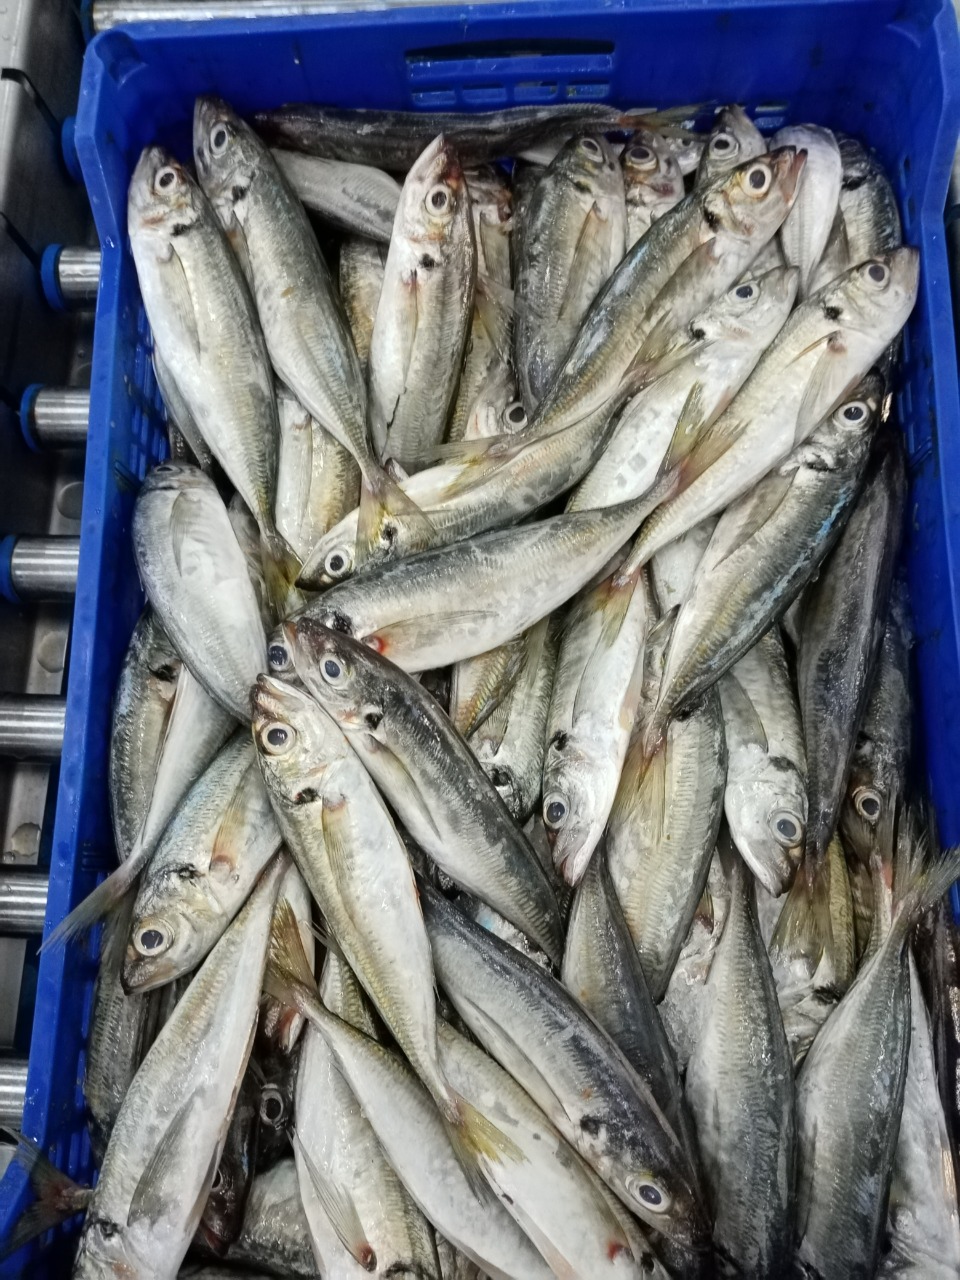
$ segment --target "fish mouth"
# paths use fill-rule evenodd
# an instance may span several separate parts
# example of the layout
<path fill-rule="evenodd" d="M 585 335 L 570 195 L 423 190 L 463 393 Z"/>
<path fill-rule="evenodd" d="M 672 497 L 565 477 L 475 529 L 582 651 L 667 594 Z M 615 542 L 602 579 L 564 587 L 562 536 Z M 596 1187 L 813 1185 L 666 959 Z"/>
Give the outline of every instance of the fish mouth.
<path fill-rule="evenodd" d="M 464 182 L 463 170 L 456 149 L 452 143 L 441 137 L 438 159 L 439 163 L 438 175 L 440 179 L 458 191 Z"/>
<path fill-rule="evenodd" d="M 289 683 L 278 679 L 264 672 L 259 675 L 252 691 L 253 718 L 255 723 L 261 724 L 268 720 L 278 719 L 283 720 L 295 703 Z"/>
<path fill-rule="evenodd" d="M 143 994 L 174 981 L 179 975 L 180 967 L 171 960 L 163 957 L 149 958 L 142 956 L 132 948 L 128 948 L 127 956 L 124 962 L 121 978 L 122 987 L 127 994 Z"/>
<path fill-rule="evenodd" d="M 807 153 L 805 149 L 798 149 L 792 146 L 785 146 L 768 153 L 768 157 L 771 162 L 775 181 L 787 202 L 792 202 L 796 194 L 799 182 L 806 163 Z"/>

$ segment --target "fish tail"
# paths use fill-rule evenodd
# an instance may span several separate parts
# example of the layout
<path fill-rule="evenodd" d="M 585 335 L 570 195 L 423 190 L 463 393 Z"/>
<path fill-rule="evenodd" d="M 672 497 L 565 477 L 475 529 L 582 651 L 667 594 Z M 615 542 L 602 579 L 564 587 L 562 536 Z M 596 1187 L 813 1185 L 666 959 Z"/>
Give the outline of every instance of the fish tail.
<path fill-rule="evenodd" d="M 831 933 L 829 881 L 829 870 L 826 858 L 811 858 L 808 852 L 784 901 L 771 939 L 770 952 L 779 957 L 788 955 L 801 947 L 808 949 L 812 940 L 815 948 L 818 962 L 829 942 Z"/>
<path fill-rule="evenodd" d="M 115 869 L 60 922 L 42 942 L 40 951 L 51 950 L 85 933 L 101 919 L 115 909 L 134 885 L 141 871 L 150 859 L 152 848 L 141 845 L 133 851 L 129 857 Z"/>
<path fill-rule="evenodd" d="M 264 991 L 286 1007 L 294 1009 L 312 1021 L 317 1021 L 317 1009 L 324 1009 L 317 993 L 315 979 L 305 952 L 296 916 L 288 901 L 281 898 L 276 904 L 272 921 L 269 951 L 264 980 Z"/>
<path fill-rule="evenodd" d="M 918 857 L 917 864 L 907 874 L 895 905 L 893 931 L 904 937 L 923 915 L 934 906 L 960 876 L 960 845 L 942 852 L 940 857 L 929 857 L 922 861 Z"/>
<path fill-rule="evenodd" d="M 275 528 L 262 529 L 260 541 L 264 578 L 269 603 L 278 618 L 283 618 L 289 612 L 288 601 L 291 589 L 298 579 L 302 566 L 298 556 Z"/>
<path fill-rule="evenodd" d="M 36 1199 L 17 1220 L 12 1230 L 0 1245 L 0 1260 L 7 1258 L 27 1243 L 86 1209 L 93 1194 L 92 1189 L 80 1185 L 56 1167 L 36 1144 L 18 1133 L 5 1128 L 1 1131 L 17 1143 L 16 1159 L 27 1170 Z"/>
<path fill-rule="evenodd" d="M 398 543 L 404 554 L 426 549 L 434 543 L 437 532 L 428 517 L 391 477 L 383 469 L 370 470 L 364 476 L 361 490 L 355 556 L 356 567 L 390 558 Z"/>
<path fill-rule="evenodd" d="M 478 1199 L 484 1194 L 486 1186 L 482 1171 L 483 1163 L 500 1164 L 506 1158 L 518 1163 L 526 1159 L 519 1147 L 482 1113 L 453 1089 L 448 1089 L 445 1100 L 446 1105 L 441 1105 L 447 1133 L 464 1173 Z"/>

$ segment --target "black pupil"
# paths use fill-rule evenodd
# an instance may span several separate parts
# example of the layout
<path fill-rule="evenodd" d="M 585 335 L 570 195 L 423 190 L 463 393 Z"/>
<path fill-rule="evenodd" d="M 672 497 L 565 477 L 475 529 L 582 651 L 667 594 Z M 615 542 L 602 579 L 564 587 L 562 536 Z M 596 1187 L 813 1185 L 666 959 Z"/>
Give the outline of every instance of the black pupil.
<path fill-rule="evenodd" d="M 447 196 L 445 192 L 440 190 L 434 192 L 431 198 L 432 205 L 435 209 L 440 210 L 444 208 L 447 202 Z"/>
<path fill-rule="evenodd" d="M 565 813 L 565 807 L 561 801 L 553 801 L 548 805 L 547 812 L 547 820 L 553 824 L 559 823 L 562 819 Z"/>
<path fill-rule="evenodd" d="M 862 802 L 862 808 L 865 815 L 871 818 L 875 817 L 879 814 L 880 805 L 876 798 L 872 797 L 867 797 Z"/>
<path fill-rule="evenodd" d="M 642 162 L 646 161 L 651 157 L 651 153 L 646 147 L 639 147 L 634 149 L 633 153 L 633 158 Z"/>
<path fill-rule="evenodd" d="M 746 299 L 752 296 L 752 287 L 747 285 L 740 285 L 736 291 L 736 296 L 742 299 Z"/>
<path fill-rule="evenodd" d="M 855 422 L 859 420 L 863 415 L 863 410 L 858 406 L 849 406 L 845 413 L 847 420 Z"/>
<path fill-rule="evenodd" d="M 340 674 L 340 666 L 333 660 L 327 660 L 324 664 L 324 669 L 327 675 L 332 679 L 337 678 Z"/>
<path fill-rule="evenodd" d="M 155 929 L 150 929 L 144 931 L 141 935 L 141 945 L 146 951 L 154 950 L 163 944 L 163 934 L 159 931 Z"/>
<path fill-rule="evenodd" d="M 287 652 L 283 646 L 278 644 L 274 644 L 269 647 L 268 656 L 270 664 L 275 667 L 282 667 L 286 665 L 288 661 L 288 656 Z"/>
<path fill-rule="evenodd" d="M 796 826 L 790 819 L 782 818 L 777 822 L 777 829 L 780 834 L 787 838 L 793 838 L 796 834 Z"/>
<path fill-rule="evenodd" d="M 214 146 L 218 148 L 222 147 L 226 141 L 226 130 L 222 128 L 217 129 L 214 135 Z"/>
<path fill-rule="evenodd" d="M 870 266 L 868 273 L 871 279 L 879 283 L 885 279 L 886 272 L 884 266 L 877 264 L 875 264 Z"/>
<path fill-rule="evenodd" d="M 272 1123 L 276 1123 L 281 1117 L 283 1110 L 283 1105 L 281 1100 L 277 1095 L 272 1095 L 264 1099 L 262 1111 L 265 1119 Z"/>
<path fill-rule="evenodd" d="M 731 145 L 731 140 L 725 136 L 721 136 L 716 137 L 714 144 L 714 149 L 718 151 L 724 151 L 729 149 Z"/>
<path fill-rule="evenodd" d="M 659 1205 L 662 1201 L 662 1194 L 655 1188 L 649 1185 L 645 1185 L 640 1188 L 640 1198 L 646 1203 L 654 1206 Z"/>
<path fill-rule="evenodd" d="M 330 557 L 329 564 L 330 571 L 337 572 L 343 568 L 344 561 L 343 556 L 339 554 L 335 554 Z"/>
<path fill-rule="evenodd" d="M 765 172 L 761 169 L 756 169 L 751 172 L 749 180 L 751 186 L 755 189 L 760 189 L 765 185 L 766 179 Z"/>
<path fill-rule="evenodd" d="M 519 405 L 513 407 L 509 412 L 508 416 L 510 421 L 515 424 L 523 421 L 525 414 L 524 409 Z"/>
<path fill-rule="evenodd" d="M 279 726 L 275 726 L 268 731 L 267 736 L 268 743 L 272 746 L 281 746 L 286 743 L 288 736 L 287 730 Z"/>
<path fill-rule="evenodd" d="M 160 175 L 159 184 L 161 188 L 166 188 L 170 186 L 174 180 L 174 176 L 171 170 L 166 170 Z"/>

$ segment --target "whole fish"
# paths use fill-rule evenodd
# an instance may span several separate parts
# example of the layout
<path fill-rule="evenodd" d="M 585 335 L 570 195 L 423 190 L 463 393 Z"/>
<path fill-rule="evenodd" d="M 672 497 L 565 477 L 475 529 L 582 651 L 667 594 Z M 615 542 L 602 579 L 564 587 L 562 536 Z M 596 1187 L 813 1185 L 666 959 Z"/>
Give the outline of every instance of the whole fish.
<path fill-rule="evenodd" d="M 848 848 L 866 865 L 878 831 L 893 820 L 905 791 L 911 750 L 911 708 L 909 654 L 911 639 L 905 584 L 898 579 L 894 585 L 890 606 L 878 655 L 872 688 L 852 756 L 848 782 L 840 813 L 841 830 Z"/>
<path fill-rule="evenodd" d="M 273 149 L 271 154 L 292 189 L 306 207 L 340 229 L 385 244 L 389 244 L 401 188 L 394 178 L 373 166 L 322 158 L 282 149 Z"/>
<path fill-rule="evenodd" d="M 570 140 L 542 173 L 526 208 L 522 252 L 517 262 L 514 352 L 522 399 L 529 414 L 540 401 L 572 343 L 586 311 L 623 256 L 625 248 L 626 218 L 623 175 L 611 146 L 602 135 L 587 134 Z"/>
<path fill-rule="evenodd" d="M 695 1161 L 696 1139 L 684 1100 L 676 1064 L 609 875 L 605 852 L 602 845 L 594 854 L 578 886 L 569 917 L 561 977 L 565 986 L 610 1036 L 647 1086 L 675 1132 Z"/>
<path fill-rule="evenodd" d="M 677 204 L 685 194 L 682 170 L 666 139 L 651 131 L 641 130 L 634 137 L 632 143 L 623 150 L 620 160 L 622 168 L 625 193 L 627 226 L 625 250 L 631 248 L 649 229 L 652 224 Z"/>
<path fill-rule="evenodd" d="M 456 392 L 473 309 L 477 254 L 468 192 L 455 148 L 440 135 L 426 149 L 408 173 L 398 206 L 371 343 L 369 362 L 369 420 L 374 447 L 382 458 L 392 457 L 408 470 L 416 469 L 425 451 L 442 440 Z"/>
<path fill-rule="evenodd" d="M 294 1149 L 303 1200 L 314 1238 L 314 1249 L 326 1275 L 346 1266 L 348 1274 L 374 1270 L 381 1275 L 412 1276 L 440 1280 L 439 1264 L 431 1228 L 407 1194 L 388 1161 L 371 1126 L 337 1064 L 335 1053 L 320 1031 L 310 1025 L 305 1036 L 297 1082 Z M 377 1038 L 373 1019 L 353 974 L 334 951 L 327 952 L 320 990 L 323 1002 L 331 1012 L 369 1036 Z"/>
<path fill-rule="evenodd" d="M 206 961 L 158 1037 L 132 1083 L 116 1121 L 81 1232 L 73 1274 L 78 1278 L 127 1274 L 153 1278 L 175 1277 L 196 1230 L 226 1137 L 235 1090 L 239 1087 L 249 1056 L 266 955 L 273 905 L 283 868 L 279 860 L 267 871 L 246 906 Z"/>
<path fill-rule="evenodd" d="M 542 814 L 558 874 L 570 885 L 578 883 L 606 827 L 615 798 L 640 699 L 645 639 L 654 611 L 645 574 L 618 584 L 614 574 L 583 594 L 570 611 L 562 636 L 547 721 L 543 776 Z"/>
<path fill-rule="evenodd" d="M 244 267 L 256 304 L 269 356 L 278 375 L 308 411 L 354 457 L 361 470 L 371 503 L 371 524 L 374 528 L 386 513 L 420 519 L 379 466 L 367 436 L 363 377 L 342 306 L 306 215 L 263 142 L 222 100 L 211 97 L 197 98 L 194 115 L 194 152 L 200 181 Z"/>
<path fill-rule="evenodd" d="M 250 718 L 250 688 L 263 664 L 266 644 L 258 603 L 245 562 L 222 501 L 212 481 L 195 467 L 163 463 L 147 474 L 134 509 L 132 534 L 139 575 L 160 622 L 191 672 L 213 698 L 238 719 Z"/>
<path fill-rule="evenodd" d="M 706 517 L 730 505 L 807 438 L 818 423 L 840 405 L 907 320 L 917 296 L 919 256 L 915 249 L 903 248 L 886 257 L 861 263 L 795 309 L 729 408 L 699 435 L 669 481 L 667 499 L 646 522 L 623 571 L 629 573 L 662 546 Z"/>
<path fill-rule="evenodd" d="M 515 683 L 501 704 L 472 735 L 468 744 L 516 821 L 523 824 L 529 818 L 540 796 L 546 725 L 559 643 L 560 627 L 551 620 L 546 619 L 523 634 L 524 663 Z"/>
<path fill-rule="evenodd" d="M 686 1070 L 686 1096 L 695 1121 L 714 1220 L 714 1244 L 722 1272 L 774 1280 L 789 1273 L 793 1241 L 793 1194 L 796 1135 L 793 1064 L 782 1022 L 770 963 L 760 935 L 753 876 L 731 849 L 731 903 L 707 983 L 708 1011 L 697 1046 Z"/>
<path fill-rule="evenodd" d="M 415 881 L 404 848 L 386 808 L 367 773 L 334 721 L 301 689 L 261 675 L 255 689 L 254 736 L 263 776 L 285 841 L 324 916 L 328 928 L 384 1020 L 451 1123 L 462 1121 L 457 1102 L 437 1062 L 433 964 L 418 905 Z"/>
<path fill-rule="evenodd" d="M 377 242 L 354 236 L 347 236 L 341 246 L 339 261 L 339 292 L 357 353 L 364 382 L 367 378 L 369 353 L 376 313 L 382 288 L 386 255 L 386 249 Z"/>
<path fill-rule="evenodd" d="M 803 866 L 782 904 L 769 947 L 785 1029 L 796 1065 L 802 1062 L 816 1036 L 855 977 L 855 931 L 850 881 L 840 837 L 835 836 L 811 877 Z"/>
<path fill-rule="evenodd" d="M 800 270 L 799 296 L 802 300 L 812 292 L 812 282 L 826 247 L 839 206 L 841 182 L 841 155 L 835 137 L 829 129 L 817 125 L 803 124 L 783 127 L 772 138 L 773 145 L 792 145 L 807 152 L 807 161 L 802 182 L 796 199 L 780 230 L 780 242 L 787 262 Z"/>
<path fill-rule="evenodd" d="M 879 443 L 861 495 L 834 550 L 805 598 L 797 674 L 808 769 L 809 811 L 805 858 L 811 869 L 821 857 L 837 826 L 849 766 L 869 695 L 871 680 L 882 641 L 906 498 L 904 465 L 898 441 L 890 437 Z"/>
<path fill-rule="evenodd" d="M 837 538 L 859 492 L 880 404 L 879 380 L 868 380 L 778 466 L 725 511 L 715 529 L 673 627 L 651 735 L 653 739 L 669 718 L 691 698 L 712 685 L 770 626 L 817 570 Z"/>
<path fill-rule="evenodd" d="M 290 552 L 277 532 L 273 519 L 278 445 L 277 413 L 267 348 L 240 267 L 225 239 L 216 214 L 199 186 L 171 155 L 159 147 L 144 149 L 130 183 L 128 198 L 128 230 L 145 309 L 156 342 L 196 425 L 213 454 L 257 520 L 274 602 L 281 602 L 290 573 Z"/>
<path fill-rule="evenodd" d="M 798 1264 L 825 1279 L 873 1276 L 876 1272 L 903 1106 L 911 1023 L 911 998 L 907 947 L 912 927 L 952 884 L 960 870 L 960 858 L 955 850 L 914 873 L 900 897 L 891 928 L 814 1041 L 796 1080 L 799 1157 L 797 1190 Z"/>
<path fill-rule="evenodd" d="M 650 564 L 650 574 L 655 597 L 661 616 L 665 616 L 681 606 L 686 599 L 700 563 L 716 527 L 717 518 L 709 516 L 706 520 L 664 547 L 652 557 Z"/>
<path fill-rule="evenodd" d="M 283 879 L 278 896 L 278 902 L 285 901 L 290 907 L 298 923 L 301 940 L 309 964 L 313 967 L 316 955 L 316 942 L 313 930 L 313 900 L 307 886 L 295 864 L 291 862 Z M 276 1047 L 282 1053 L 291 1054 L 297 1045 L 305 1023 L 302 1015 L 294 1008 L 279 1004 L 270 997 L 265 995 L 261 1005 L 259 1031 L 269 1044 Z"/>
<path fill-rule="evenodd" d="M 257 1136 L 257 1110 L 259 1092 L 249 1067 L 239 1087 L 224 1146 L 197 1231 L 197 1243 L 205 1246 L 218 1256 L 223 1256 L 242 1231 L 247 1199 L 253 1182 Z"/>
<path fill-rule="evenodd" d="M 895 250 L 902 244 L 901 222 L 895 194 L 883 168 L 872 154 L 857 140 L 845 134 L 836 134 L 842 165 L 839 206 L 843 216 L 851 264 Z"/>
<path fill-rule="evenodd" d="M 671 722 L 662 745 L 650 758 L 643 752 L 642 735 L 635 737 L 627 754 L 607 832 L 607 850 L 611 877 L 654 1000 L 660 1002 L 702 896 L 722 815 L 726 766 L 726 747 L 719 699 L 712 689 L 683 718 Z"/>
<path fill-rule="evenodd" d="M 439 980 L 468 1029 L 530 1095 L 569 1142 L 626 1205 L 646 1223 L 687 1249 L 698 1250 L 705 1246 L 708 1227 L 699 1198 L 696 1169 L 644 1081 L 636 1073 L 614 1043 L 558 982 L 516 951 L 477 926 L 426 884 L 421 883 L 421 897 Z"/>
<path fill-rule="evenodd" d="M 360 472 L 350 453 L 310 415 L 291 392 L 280 386 L 277 396 L 280 431 L 280 441 L 277 483 L 276 516 L 278 528 L 301 561 L 306 559 L 322 536 L 356 506 L 360 490 Z"/>
<path fill-rule="evenodd" d="M 570 498 L 568 511 L 605 506 L 646 493 L 657 479 L 676 433 L 686 429 L 697 429 L 726 409 L 786 320 L 796 293 L 796 272 L 780 268 L 750 282 L 735 285 L 691 321 L 675 354 L 681 358 L 628 403 L 598 459 Z"/>
<path fill-rule="evenodd" d="M 301 1203 L 294 1160 L 288 1157 L 279 1161 L 265 1172 L 256 1174 L 249 1192 L 241 1234 L 228 1250 L 227 1259 L 241 1267 L 261 1267 L 270 1274 L 313 1280 L 320 1274 L 312 1252 L 308 1226 Z"/>
<path fill-rule="evenodd" d="M 776 625 L 751 647 L 720 681 L 718 686 L 724 721 L 728 760 L 724 807 L 732 841 L 744 861 L 769 894 L 778 897 L 791 885 L 803 848 L 807 815 L 806 770 L 800 717 L 782 638 Z"/>
<path fill-rule="evenodd" d="M 268 989 L 286 1002 L 294 1001 L 330 1046 L 341 1071 L 402 1183 L 425 1217 L 492 1280 L 549 1280 L 552 1272 L 496 1199 L 480 1187 L 476 1162 L 481 1151 L 490 1159 L 509 1159 L 512 1148 L 486 1122 L 476 1122 L 478 1146 L 460 1154 L 473 1172 L 469 1178 L 450 1141 L 449 1130 L 429 1093 L 408 1065 L 398 1056 L 329 1011 L 320 999 L 300 948 L 294 920 L 281 914 L 274 928 L 271 967 L 267 977 Z"/>
<path fill-rule="evenodd" d="M 442 133 L 454 141 L 464 163 L 476 164 L 519 152 L 563 131 L 573 132 L 640 127 L 649 122 L 647 114 L 623 113 L 617 108 L 598 103 L 540 107 L 525 106 L 490 112 L 431 112 L 370 109 L 347 109 L 311 104 L 293 104 L 253 114 L 256 127 L 273 144 L 296 148 L 309 154 L 375 165 L 394 171 L 409 170 L 433 138 Z"/>
<path fill-rule="evenodd" d="M 501 798 L 446 715 L 419 683 L 365 646 L 308 618 L 284 625 L 281 640 L 270 645 L 270 670 L 285 674 L 292 669 L 338 725 L 391 806 L 417 843 L 453 880 L 489 904 L 539 944 L 556 961 L 562 953 L 562 931 L 553 889 L 528 841 L 513 822 Z"/>
<path fill-rule="evenodd" d="M 767 150 L 767 144 L 759 130 L 739 104 L 731 104 L 721 109 L 717 114 L 710 134 L 703 147 L 696 172 L 696 186 L 705 187 L 727 174 L 738 165 L 763 155 Z"/>
<path fill-rule="evenodd" d="M 630 1239 L 602 1186 L 530 1097 L 491 1057 L 447 1023 L 439 1023 L 442 1062 L 461 1093 L 494 1120 L 519 1153 L 517 1158 L 482 1160 L 481 1167 L 489 1185 L 518 1224 L 534 1242 L 555 1275 L 568 1275 L 573 1280 L 594 1280 L 606 1276 L 639 1277 L 656 1268 L 656 1259 L 648 1247 L 642 1259 L 633 1255 Z"/>
<path fill-rule="evenodd" d="M 141 879 L 133 913 L 123 977 L 126 989 L 147 991 L 192 971 L 210 951 L 243 905 L 261 873 L 282 842 L 259 772 L 251 743 L 243 732 L 236 734 L 191 789 L 165 831 Z"/>
<path fill-rule="evenodd" d="M 904 1101 L 895 1156 L 886 1228 L 890 1249 L 885 1251 L 876 1274 L 884 1280 L 927 1277 L 943 1280 L 960 1272 L 960 1218 L 953 1158 L 938 1086 L 931 1023 L 913 955 L 908 956 L 910 975 L 910 1010 L 911 1024 Z"/>
<path fill-rule="evenodd" d="M 150 804 L 157 767 L 181 672 L 181 660 L 152 610 L 147 608 L 138 620 L 124 657 L 114 697 L 108 766 L 108 784 L 114 839 L 119 860 L 124 861 L 132 850 Z"/>
<path fill-rule="evenodd" d="M 512 192 L 509 182 L 496 165 L 481 165 L 465 169 L 464 176 L 469 194 L 477 251 L 477 266 L 478 280 L 483 277 L 508 289 L 512 287 L 511 255 L 512 209 Z"/>
<path fill-rule="evenodd" d="M 474 420 L 488 416 L 486 407 L 493 398 L 505 405 L 515 399 L 515 382 L 510 366 L 513 317 L 513 293 L 478 273 L 474 303 L 474 307 L 461 375 L 452 411 L 447 438 L 452 442 L 490 432 Z M 515 430 L 515 424 L 497 421 L 493 434 L 498 434 L 509 427 Z"/>

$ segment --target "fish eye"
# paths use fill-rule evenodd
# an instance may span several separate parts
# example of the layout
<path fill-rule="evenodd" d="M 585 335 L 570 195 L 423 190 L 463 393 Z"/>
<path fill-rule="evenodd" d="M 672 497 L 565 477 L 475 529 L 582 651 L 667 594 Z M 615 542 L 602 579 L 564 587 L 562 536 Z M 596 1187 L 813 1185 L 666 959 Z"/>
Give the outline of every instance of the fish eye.
<path fill-rule="evenodd" d="M 452 204 L 452 197 L 449 188 L 442 184 L 438 184 L 428 192 L 425 202 L 428 211 L 438 214 L 446 213 Z"/>
<path fill-rule="evenodd" d="M 643 1207 L 656 1213 L 664 1213 L 670 1208 L 671 1204 L 670 1198 L 663 1188 L 646 1178 L 639 1177 L 627 1178 L 626 1189 L 633 1199 L 640 1202 Z"/>
<path fill-rule="evenodd" d="M 162 954 L 171 946 L 173 939 L 173 932 L 158 921 L 138 929 L 133 936 L 134 949 L 143 956 L 150 957 Z"/>
<path fill-rule="evenodd" d="M 157 466 L 153 469 L 153 474 L 174 474 L 178 469 L 172 464 L 165 463 Z"/>
<path fill-rule="evenodd" d="M 279 1089 L 274 1085 L 266 1085 L 261 1093 L 260 1116 L 262 1121 L 274 1128 L 278 1128 L 282 1122 L 286 1109 L 283 1097 Z"/>
<path fill-rule="evenodd" d="M 564 821 L 567 815 L 567 805 L 563 798 L 555 793 L 544 799 L 543 810 L 543 818 L 546 826 L 552 829 L 557 829 Z"/>
<path fill-rule="evenodd" d="M 223 1176 L 221 1168 L 218 1166 L 212 1183 L 210 1189 L 211 1193 L 219 1192 L 223 1185 Z"/>
<path fill-rule="evenodd" d="M 527 422 L 527 417 L 525 409 L 522 403 L 518 401 L 507 407 L 505 411 L 505 418 L 511 427 L 518 428 L 525 426 Z"/>
<path fill-rule="evenodd" d="M 770 169 L 764 165 L 755 165 L 747 171 L 746 179 L 751 191 L 759 195 L 765 193 L 770 186 L 772 177 Z"/>
<path fill-rule="evenodd" d="M 351 558 L 344 549 L 335 549 L 329 553 L 324 562 L 324 568 L 327 575 L 335 579 L 340 577 L 350 570 Z"/>
<path fill-rule="evenodd" d="M 226 148 L 228 140 L 228 133 L 224 124 L 219 123 L 213 127 L 210 136 L 210 142 L 211 150 L 216 154 L 221 154 Z"/>
<path fill-rule="evenodd" d="M 177 180 L 177 173 L 172 167 L 166 166 L 158 171 L 155 181 L 156 188 L 160 190 L 168 190 L 176 184 Z"/>
<path fill-rule="evenodd" d="M 867 266 L 866 273 L 870 280 L 879 286 L 884 285 L 889 278 L 890 273 L 888 268 L 881 262 L 874 261 Z"/>
<path fill-rule="evenodd" d="M 270 755 L 282 755 L 293 747 L 296 736 L 294 730 L 289 726 L 277 722 L 273 722 L 264 727 L 260 734 L 260 740 L 263 747 Z"/>
<path fill-rule="evenodd" d="M 656 156 L 650 148 L 641 144 L 630 147 L 626 154 L 628 162 L 635 167 L 645 170 L 650 170 L 656 166 Z"/>
<path fill-rule="evenodd" d="M 269 644 L 268 651 L 268 662 L 271 670 L 278 671 L 283 671 L 289 669 L 291 665 L 291 660 L 290 655 L 285 646 L 277 642 Z"/>
<path fill-rule="evenodd" d="M 599 158 L 602 154 L 601 148 L 598 142 L 594 139 L 590 137 L 583 137 L 580 141 L 580 146 L 585 152 L 593 158 Z"/>
<path fill-rule="evenodd" d="M 786 848 L 791 848 L 799 843 L 803 835 L 803 823 L 797 815 L 787 810 L 778 810 L 771 816 L 770 823 L 774 837 L 779 844 Z"/>
<path fill-rule="evenodd" d="M 867 405 L 859 401 L 845 404 L 841 410 L 841 415 L 846 422 L 855 423 L 862 421 L 866 415 L 868 411 Z"/>
<path fill-rule="evenodd" d="M 326 658 L 322 664 L 321 671 L 324 678 L 328 683 L 335 683 L 339 681 L 343 674 L 343 668 L 340 662 L 333 658 Z"/>
<path fill-rule="evenodd" d="M 741 284 L 735 288 L 735 296 L 740 299 L 749 299 L 753 297 L 755 293 L 755 289 L 753 285 L 747 284 Z"/>
<path fill-rule="evenodd" d="M 879 817 L 882 806 L 882 798 L 875 789 L 868 787 L 859 787 L 854 794 L 854 804 L 859 815 L 871 824 L 875 823 Z"/>
<path fill-rule="evenodd" d="M 726 156 L 739 150 L 739 144 L 733 135 L 725 131 L 719 133 L 714 136 L 710 143 L 710 151 L 715 154 Z"/>

